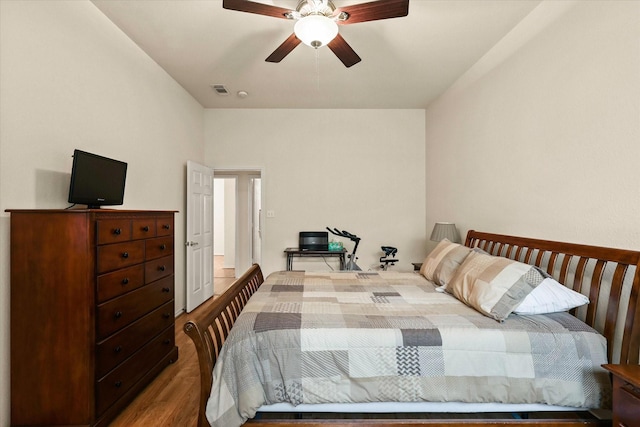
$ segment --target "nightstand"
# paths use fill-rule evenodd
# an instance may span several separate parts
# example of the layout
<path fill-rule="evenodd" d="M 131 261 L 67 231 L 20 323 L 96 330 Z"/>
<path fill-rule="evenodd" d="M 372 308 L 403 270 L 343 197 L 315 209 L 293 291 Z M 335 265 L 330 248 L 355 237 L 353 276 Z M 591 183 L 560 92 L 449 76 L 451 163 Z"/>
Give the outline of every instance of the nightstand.
<path fill-rule="evenodd" d="M 638 426 L 640 423 L 640 365 L 608 364 L 602 366 L 613 374 L 613 427 L 627 427 Z"/>

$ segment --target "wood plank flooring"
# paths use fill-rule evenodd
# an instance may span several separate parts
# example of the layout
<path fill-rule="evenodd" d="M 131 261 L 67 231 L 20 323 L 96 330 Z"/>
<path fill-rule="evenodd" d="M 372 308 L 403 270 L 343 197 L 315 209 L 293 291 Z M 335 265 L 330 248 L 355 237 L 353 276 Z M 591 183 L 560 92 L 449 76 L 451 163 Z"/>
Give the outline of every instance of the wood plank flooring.
<path fill-rule="evenodd" d="M 214 277 L 219 278 L 231 278 L 235 277 L 235 268 L 224 268 L 224 255 L 214 255 Z"/>
<path fill-rule="evenodd" d="M 193 315 L 184 313 L 176 318 L 175 326 L 176 344 L 179 349 L 179 356 L 177 362 L 165 368 L 157 378 L 143 390 L 141 394 L 111 423 L 109 427 L 193 427 L 197 425 L 198 402 L 200 389 L 199 378 L 199 370 L 195 348 L 190 339 L 183 331 L 183 325 Z M 207 310 L 213 300 L 213 297 L 196 309 L 193 313 Z M 217 279 L 218 280 L 227 280 L 231 283 L 234 279 Z"/>

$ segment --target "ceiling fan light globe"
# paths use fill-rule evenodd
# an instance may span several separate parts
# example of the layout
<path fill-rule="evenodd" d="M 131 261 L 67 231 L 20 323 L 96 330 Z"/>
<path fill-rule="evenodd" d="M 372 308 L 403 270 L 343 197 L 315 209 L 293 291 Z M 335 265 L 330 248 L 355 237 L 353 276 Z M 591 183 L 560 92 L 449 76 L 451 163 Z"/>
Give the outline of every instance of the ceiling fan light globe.
<path fill-rule="evenodd" d="M 317 48 L 324 46 L 333 40 L 338 33 L 338 27 L 335 21 L 332 19 L 322 15 L 308 15 L 297 21 L 294 27 L 294 32 L 297 38 L 301 40 L 305 44 L 312 47 Z"/>

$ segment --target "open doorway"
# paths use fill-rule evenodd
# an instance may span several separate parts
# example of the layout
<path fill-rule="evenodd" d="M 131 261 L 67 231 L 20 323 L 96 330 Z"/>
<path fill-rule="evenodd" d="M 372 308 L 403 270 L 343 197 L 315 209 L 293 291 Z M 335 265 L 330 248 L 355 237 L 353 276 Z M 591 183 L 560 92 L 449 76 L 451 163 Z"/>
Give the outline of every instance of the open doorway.
<path fill-rule="evenodd" d="M 259 263 L 261 258 L 262 236 L 261 208 L 262 204 L 262 173 L 258 170 L 214 170 L 214 294 L 218 295 L 226 290 L 233 280 L 249 268 L 252 263 Z"/>
<path fill-rule="evenodd" d="M 236 277 L 235 266 L 235 246 L 236 224 L 236 199 L 237 177 L 233 176 L 216 177 L 214 174 L 214 252 L 214 294 L 218 295 L 225 291 Z"/>

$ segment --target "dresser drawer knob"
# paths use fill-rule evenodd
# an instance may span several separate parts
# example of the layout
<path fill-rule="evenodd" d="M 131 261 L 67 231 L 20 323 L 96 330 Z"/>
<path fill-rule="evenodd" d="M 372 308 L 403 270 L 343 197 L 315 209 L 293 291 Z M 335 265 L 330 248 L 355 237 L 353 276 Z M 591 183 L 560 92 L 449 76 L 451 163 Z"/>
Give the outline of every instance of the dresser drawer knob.
<path fill-rule="evenodd" d="M 158 270 L 161 271 L 165 271 L 166 269 L 167 268 L 163 265 L 162 265 L 158 267 Z"/>
<path fill-rule="evenodd" d="M 122 347 L 118 345 L 118 346 L 115 347 L 114 350 L 115 353 L 120 353 L 122 351 Z"/>
<path fill-rule="evenodd" d="M 144 226 L 142 229 L 143 231 L 148 232 L 149 230 L 149 226 Z"/>
<path fill-rule="evenodd" d="M 129 282 L 129 278 L 124 278 L 121 283 L 123 284 L 121 285 L 127 285 Z"/>
<path fill-rule="evenodd" d="M 113 230 L 113 234 L 116 235 L 120 235 L 121 233 L 121 229 L 119 228 L 117 228 Z"/>
<path fill-rule="evenodd" d="M 163 227 L 163 229 L 169 230 L 170 229 L 170 225 L 168 224 L 164 224 Z"/>
<path fill-rule="evenodd" d="M 166 246 L 167 245 L 164 244 L 160 245 L 160 249 L 163 250 L 167 249 L 166 248 Z"/>
<path fill-rule="evenodd" d="M 126 258 L 125 259 L 129 257 L 129 256 L 128 252 L 124 252 L 123 254 L 122 252 L 122 258 Z"/>
<path fill-rule="evenodd" d="M 114 383 L 114 384 L 116 388 L 120 388 L 122 385 L 122 381 L 119 380 Z"/>
<path fill-rule="evenodd" d="M 171 314 L 170 316 L 170 313 L 166 313 L 166 312 L 162 314 L 163 318 L 167 319 L 170 318 Z"/>
<path fill-rule="evenodd" d="M 167 338 L 167 339 L 164 340 L 163 343 L 164 344 L 166 345 L 171 343 L 171 340 Z"/>
<path fill-rule="evenodd" d="M 115 312 L 114 317 L 116 319 L 120 319 L 123 315 L 124 314 L 120 311 L 116 311 L 118 312 Z"/>
<path fill-rule="evenodd" d="M 162 290 L 163 292 L 168 293 L 169 293 L 171 289 L 168 287 L 164 287 Z"/>

